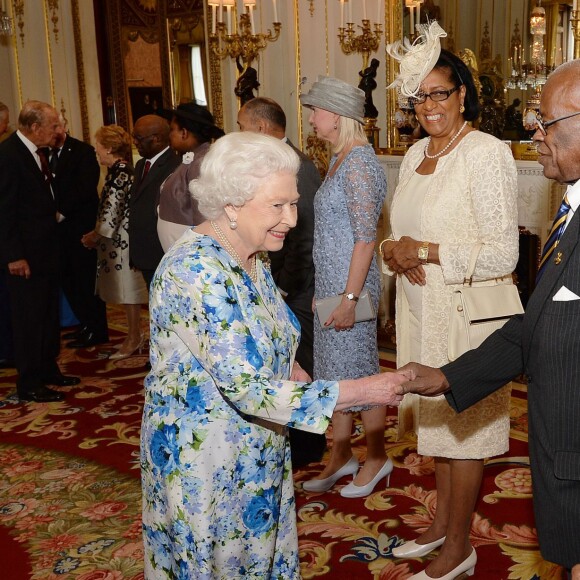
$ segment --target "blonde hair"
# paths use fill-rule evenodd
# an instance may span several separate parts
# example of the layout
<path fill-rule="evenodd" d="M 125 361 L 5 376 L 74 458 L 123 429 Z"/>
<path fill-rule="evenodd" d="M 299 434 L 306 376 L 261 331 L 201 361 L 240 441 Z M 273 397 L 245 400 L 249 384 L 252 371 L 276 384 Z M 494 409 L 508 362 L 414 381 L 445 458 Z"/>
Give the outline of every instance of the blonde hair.
<path fill-rule="evenodd" d="M 110 149 L 111 154 L 117 157 L 117 156 L 131 163 L 131 152 L 132 140 L 130 135 L 121 127 L 117 125 L 108 125 L 102 127 L 96 131 L 95 138 L 101 145 L 107 149 Z"/>
<path fill-rule="evenodd" d="M 363 125 L 354 119 L 340 115 L 339 122 L 337 129 L 338 131 L 338 137 L 336 143 L 333 147 L 333 152 L 338 153 L 347 146 L 353 143 L 360 144 L 369 143 Z"/>

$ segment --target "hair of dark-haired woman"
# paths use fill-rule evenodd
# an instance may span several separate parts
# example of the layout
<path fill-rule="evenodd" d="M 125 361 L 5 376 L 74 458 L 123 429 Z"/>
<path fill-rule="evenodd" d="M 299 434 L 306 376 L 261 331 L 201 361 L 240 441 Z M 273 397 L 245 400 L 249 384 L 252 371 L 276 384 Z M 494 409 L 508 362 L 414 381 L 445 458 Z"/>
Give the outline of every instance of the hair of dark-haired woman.
<path fill-rule="evenodd" d="M 205 143 L 218 138 L 224 134 L 221 131 L 215 127 L 196 122 L 181 116 L 175 115 L 173 118 L 174 122 L 182 129 L 185 129 L 194 135 L 199 144 Z"/>
<path fill-rule="evenodd" d="M 457 56 L 446 49 L 442 49 L 439 57 L 433 69 L 447 69 L 450 75 L 450 79 L 455 86 L 465 85 L 466 92 L 463 104 L 465 108 L 463 115 L 464 119 L 468 121 L 472 121 L 478 118 L 480 111 L 479 97 L 477 91 L 472 74 L 466 64 Z"/>

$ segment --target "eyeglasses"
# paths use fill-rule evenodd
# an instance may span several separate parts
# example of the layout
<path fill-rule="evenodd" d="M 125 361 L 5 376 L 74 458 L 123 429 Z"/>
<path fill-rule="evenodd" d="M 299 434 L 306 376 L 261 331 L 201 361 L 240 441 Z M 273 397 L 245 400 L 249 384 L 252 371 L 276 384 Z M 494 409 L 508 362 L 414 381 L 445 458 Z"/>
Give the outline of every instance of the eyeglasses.
<path fill-rule="evenodd" d="M 542 117 L 541 113 L 537 112 L 536 115 L 537 126 L 541 133 L 545 136 L 547 135 L 547 129 L 554 124 L 558 122 L 575 116 L 580 115 L 580 111 L 549 121 L 545 122 Z"/>
<path fill-rule="evenodd" d="M 133 141 L 134 140 L 138 142 L 141 142 L 146 140 L 157 135 L 157 133 L 153 133 L 148 135 L 142 136 L 140 136 L 132 134 Z"/>
<path fill-rule="evenodd" d="M 460 85 L 448 90 L 443 90 L 433 91 L 430 93 L 426 93 L 420 92 L 414 97 L 409 97 L 409 104 L 412 106 L 425 103 L 428 96 L 433 102 L 441 102 L 446 100 L 455 92 L 459 89 L 461 85 Z"/>

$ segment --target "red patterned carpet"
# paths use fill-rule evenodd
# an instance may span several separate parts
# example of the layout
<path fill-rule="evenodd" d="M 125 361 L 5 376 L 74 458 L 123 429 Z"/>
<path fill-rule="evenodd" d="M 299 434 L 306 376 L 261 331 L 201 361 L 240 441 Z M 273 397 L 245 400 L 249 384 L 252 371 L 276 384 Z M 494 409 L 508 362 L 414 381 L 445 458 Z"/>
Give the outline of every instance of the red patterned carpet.
<path fill-rule="evenodd" d="M 112 344 L 74 352 L 63 347 L 60 363 L 63 372 L 83 377 L 81 385 L 60 389 L 68 393 L 65 403 L 19 404 L 14 394 L 14 371 L 0 371 L 0 578 L 8 580 L 40 579 L 115 580 L 143 578 L 138 453 L 145 354 L 114 363 L 105 357 L 122 338 L 123 326 L 118 311 L 111 311 Z M 426 560 L 394 560 L 389 553 L 398 540 L 412 538 L 429 524 L 435 504 L 433 462 L 416 454 L 413 440 L 395 441 L 395 412 L 388 417 L 385 434 L 387 449 L 395 464 L 389 489 L 379 489 L 366 499 L 342 499 L 337 488 L 325 494 L 305 494 L 301 483 L 319 470 L 318 464 L 295 472 L 303 579 L 404 579 L 424 568 Z M 531 509 L 530 476 L 527 461 L 527 419 L 525 393 L 520 385 L 513 395 L 510 453 L 487 463 L 477 514 L 472 524 L 471 539 L 479 559 L 473 579 L 561 580 L 562 570 L 540 559 Z M 357 422 L 355 453 L 364 461 L 364 440 Z"/>

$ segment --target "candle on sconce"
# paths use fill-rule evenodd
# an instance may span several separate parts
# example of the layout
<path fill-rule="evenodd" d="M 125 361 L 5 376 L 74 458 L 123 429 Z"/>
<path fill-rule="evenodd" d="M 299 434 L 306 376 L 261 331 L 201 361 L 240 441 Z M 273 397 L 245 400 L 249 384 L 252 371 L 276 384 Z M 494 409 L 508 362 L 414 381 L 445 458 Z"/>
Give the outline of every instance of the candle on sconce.
<path fill-rule="evenodd" d="M 251 34 L 255 36 L 255 31 L 254 16 L 253 11 L 257 2 L 254 0 L 243 0 L 243 5 L 248 8 L 249 18 L 250 18 Z"/>
<path fill-rule="evenodd" d="M 348 4 L 348 22 L 351 23 L 353 22 L 352 13 L 352 4 L 353 0 L 347 0 Z"/>
<path fill-rule="evenodd" d="M 367 20 L 367 7 L 366 0 L 363 0 L 363 20 Z"/>
<path fill-rule="evenodd" d="M 341 14 L 340 27 L 343 28 L 344 28 L 344 0 L 339 0 L 340 2 L 340 16 Z"/>
<path fill-rule="evenodd" d="M 409 6 L 410 20 L 410 35 L 413 35 L 415 31 L 414 20 L 414 6 L 411 4 L 410 8 Z"/>
<path fill-rule="evenodd" d="M 420 10 L 421 2 L 417 2 L 416 6 L 417 10 L 416 23 L 418 26 L 420 23 Z"/>
<path fill-rule="evenodd" d="M 220 4 L 219 0 L 210 0 L 208 3 L 211 8 L 212 20 L 212 34 L 216 34 L 216 26 L 217 10 Z"/>
<path fill-rule="evenodd" d="M 273 6 L 274 18 L 274 22 L 279 22 L 278 18 L 277 9 L 277 0 L 273 0 Z"/>
<path fill-rule="evenodd" d="M 226 7 L 227 33 L 230 35 L 234 33 L 232 26 L 232 10 L 235 4 L 235 0 L 221 0 L 222 7 Z M 223 13 L 222 16 L 223 18 Z"/>
<path fill-rule="evenodd" d="M 380 24 L 381 22 L 381 0 L 377 0 L 377 16 L 376 23 Z"/>
<path fill-rule="evenodd" d="M 228 5 L 226 5 L 227 17 L 227 30 L 229 34 L 232 34 L 232 21 L 231 14 L 232 6 Z"/>

